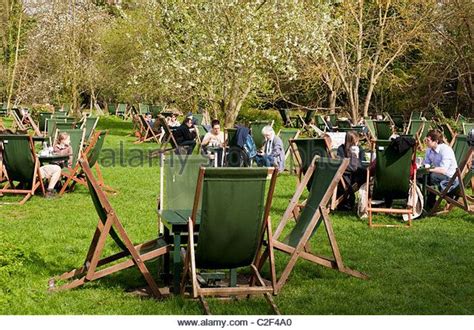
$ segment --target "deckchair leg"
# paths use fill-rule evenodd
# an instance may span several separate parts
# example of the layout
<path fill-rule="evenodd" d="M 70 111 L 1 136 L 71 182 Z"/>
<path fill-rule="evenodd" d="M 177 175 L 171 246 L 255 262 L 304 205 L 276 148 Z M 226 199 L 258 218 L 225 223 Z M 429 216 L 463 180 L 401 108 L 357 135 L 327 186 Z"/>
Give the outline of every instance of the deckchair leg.
<path fill-rule="evenodd" d="M 209 305 L 208 304 L 204 297 L 201 295 L 199 295 L 199 300 L 203 308 L 206 315 L 212 315 L 210 311 Z"/>

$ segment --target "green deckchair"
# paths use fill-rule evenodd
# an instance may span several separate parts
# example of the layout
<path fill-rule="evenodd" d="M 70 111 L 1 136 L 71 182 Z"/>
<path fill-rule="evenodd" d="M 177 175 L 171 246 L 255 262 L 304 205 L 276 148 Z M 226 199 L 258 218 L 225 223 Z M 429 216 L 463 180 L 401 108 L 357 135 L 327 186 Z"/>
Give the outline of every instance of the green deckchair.
<path fill-rule="evenodd" d="M 421 119 L 413 119 L 412 121 L 411 119 L 407 130 L 407 134 L 410 135 L 415 136 L 420 135 L 424 127 L 425 121 Z"/>
<path fill-rule="evenodd" d="M 72 149 L 72 159 L 70 171 L 77 163 L 82 151 L 85 139 L 85 129 L 58 129 L 54 140 L 57 141 L 57 138 L 60 133 L 67 133 L 70 138 L 70 145 Z M 64 168 L 62 172 L 68 173 Z"/>
<path fill-rule="evenodd" d="M 97 124 L 98 124 L 99 118 L 97 117 L 86 117 L 81 126 L 81 129 L 85 129 L 85 141 L 88 141 L 92 135 L 92 134 L 96 128 Z"/>
<path fill-rule="evenodd" d="M 285 154 L 285 161 L 291 153 L 290 144 L 290 140 L 292 140 L 297 139 L 301 131 L 297 129 L 281 129 L 277 134 L 281 139 L 282 140 Z"/>
<path fill-rule="evenodd" d="M 164 135 L 161 139 L 160 148 L 152 153 L 152 157 L 156 156 L 171 150 L 178 150 L 179 146 L 175 138 L 174 137 L 173 133 L 166 120 L 164 116 L 160 115 L 159 114 L 158 119 L 160 121 L 162 129 L 163 127 Z M 171 146 L 170 148 L 168 145 L 169 143 Z"/>
<path fill-rule="evenodd" d="M 159 289 L 148 268 L 146 267 L 145 262 L 151 260 L 168 253 L 170 246 L 161 238 L 155 239 L 142 244 L 135 245 L 134 246 L 120 221 L 115 211 L 110 204 L 105 193 L 101 190 L 99 182 L 95 179 L 89 166 L 86 160 L 81 159 L 79 163 L 85 176 L 93 204 L 99 217 L 98 223 L 84 262 L 82 267 L 78 269 L 74 269 L 50 280 L 49 287 L 50 291 L 70 289 L 80 286 L 91 281 L 96 280 L 124 269 L 136 266 L 146 281 L 153 295 L 158 298 L 162 297 L 165 293 Z M 120 249 L 120 252 L 101 258 L 104 249 L 109 235 Z M 98 268 L 126 257 L 127 260 L 114 264 L 105 268 Z M 67 281 L 66 283 L 56 288 L 56 281 Z"/>
<path fill-rule="evenodd" d="M 51 119 L 53 114 L 48 112 L 40 112 L 39 115 L 39 121 L 38 125 L 41 132 L 45 132 L 46 130 L 46 121 L 47 119 Z"/>
<path fill-rule="evenodd" d="M 186 281 L 189 277 L 192 289 L 192 298 L 199 298 L 207 314 L 211 313 L 204 299 L 205 296 L 229 296 L 263 294 L 275 312 L 279 313 L 271 297 L 275 292 L 275 265 L 273 255 L 270 215 L 270 211 L 277 175 L 275 168 L 200 168 L 191 216 L 187 222 L 188 226 L 189 238 L 185 261 L 181 291 L 184 295 Z M 250 266 L 253 275 L 248 282 L 248 286 L 223 286 L 203 287 L 198 280 L 198 269 L 214 270 L 233 269 Z M 266 285 L 257 267 L 261 253 L 265 233 L 268 242 L 271 285 Z M 198 236 L 195 244 L 194 236 L 195 232 Z M 266 190 L 269 175 L 270 182 Z M 267 197 L 265 201 L 265 193 L 267 189 Z M 201 201 L 202 207 L 198 208 Z"/>
<path fill-rule="evenodd" d="M 400 225 L 380 225 L 372 223 L 372 213 L 408 214 L 408 226 L 412 226 L 412 218 L 414 211 L 416 192 L 416 171 L 410 176 L 410 172 L 416 156 L 415 148 L 408 148 L 405 152 L 401 153 L 393 147 L 392 141 L 386 140 L 377 140 L 375 147 L 376 159 L 376 165 L 375 174 L 373 180 L 373 191 L 369 195 L 369 175 L 367 175 L 366 191 L 367 195 L 367 208 L 370 227 L 396 227 Z M 407 208 L 380 208 L 372 207 L 371 203 L 372 199 L 385 199 L 386 203 L 390 204 L 392 200 L 399 199 L 407 200 L 412 199 L 411 203 L 407 203 Z M 408 196 L 411 189 L 412 196 Z"/>
<path fill-rule="evenodd" d="M 164 107 L 165 106 L 159 105 L 151 105 L 150 107 L 150 111 L 152 114 L 153 118 L 157 118 L 159 114 L 160 114 Z"/>
<path fill-rule="evenodd" d="M 366 275 L 344 266 L 329 216 L 329 203 L 335 189 L 349 163 L 349 159 L 332 159 L 315 156 L 298 186 L 273 236 L 273 246 L 277 250 L 287 253 L 290 257 L 276 284 L 276 291 L 279 292 L 287 280 L 292 270 L 299 258 L 360 278 L 365 279 Z M 323 222 L 328 237 L 333 256 L 332 258 L 315 255 L 311 252 L 310 239 L 318 230 Z M 313 188 L 310 192 L 303 210 L 299 211 L 301 195 L 311 179 Z M 289 221 L 294 216 L 297 223 L 293 226 L 289 226 L 289 231 L 285 230 Z M 261 260 L 264 261 L 268 255 L 272 253 L 270 246 Z M 257 267 L 261 268 L 262 262 Z M 282 237 L 283 232 L 286 236 Z"/>
<path fill-rule="evenodd" d="M 8 115 L 8 111 L 7 104 L 8 103 L 4 102 L 3 101 L 2 106 L 0 109 L 0 116 L 6 116 Z"/>
<path fill-rule="evenodd" d="M 376 136 L 377 140 L 387 140 L 392 136 L 393 132 L 391 124 L 391 122 L 387 120 L 382 120 L 384 121 L 374 121 Z"/>
<path fill-rule="evenodd" d="M 263 147 L 265 140 L 264 135 L 263 137 L 262 131 L 263 127 L 268 126 L 273 126 L 273 121 L 254 121 L 249 123 L 249 128 L 251 132 L 252 137 L 255 143 L 257 149 L 259 149 Z"/>
<path fill-rule="evenodd" d="M 70 123 L 64 122 L 60 122 L 56 121 L 56 129 L 54 133 L 56 135 L 57 135 L 57 131 L 60 130 L 73 129 L 75 125 Z"/>
<path fill-rule="evenodd" d="M 316 121 L 317 127 L 321 130 L 325 132 L 329 130 L 328 124 L 326 122 L 323 116 L 324 115 L 316 115 Z"/>
<path fill-rule="evenodd" d="M 148 104 L 141 103 L 140 102 L 138 106 L 139 110 L 139 114 L 145 115 L 145 114 L 150 112 L 150 108 Z"/>
<path fill-rule="evenodd" d="M 304 121 L 306 124 L 310 124 L 310 123 L 314 116 L 316 112 L 316 110 L 307 109 L 306 111 L 306 115 L 305 116 Z"/>
<path fill-rule="evenodd" d="M 109 192 L 115 193 L 116 191 L 112 188 L 104 183 L 103 177 L 98 162 L 100 153 L 102 149 L 107 131 L 98 131 L 93 134 L 90 140 L 89 144 L 83 152 L 81 157 L 85 158 L 90 166 L 95 168 L 98 178 L 98 183 L 101 188 Z M 61 189 L 58 195 L 62 195 L 68 188 L 69 191 L 73 190 L 76 184 L 80 184 L 84 186 L 88 186 L 84 178 L 84 174 L 81 170 L 79 162 L 71 169 L 65 169 L 63 175 L 67 178 Z"/>
<path fill-rule="evenodd" d="M 352 126 L 349 120 L 339 120 L 338 118 L 337 123 L 338 130 L 351 129 L 352 129 Z"/>
<path fill-rule="evenodd" d="M 377 138 L 377 136 L 375 127 L 374 120 L 370 119 L 365 119 L 365 123 L 370 135 L 372 140 L 378 139 Z"/>
<path fill-rule="evenodd" d="M 470 131 L 474 129 L 474 123 L 470 123 L 464 122 L 466 123 L 462 123 L 463 133 L 464 135 L 468 135 Z"/>
<path fill-rule="evenodd" d="M 116 116 L 120 116 L 124 118 L 125 120 L 128 116 L 127 109 L 128 108 L 127 104 L 121 103 L 120 102 L 117 106 L 116 111 Z"/>
<path fill-rule="evenodd" d="M 453 148 L 458 166 L 455 173 L 446 186 L 441 192 L 428 186 L 426 191 L 433 193 L 439 197 L 430 213 L 430 215 L 438 214 L 450 211 L 455 206 L 459 207 L 467 212 L 474 214 L 474 197 L 469 195 L 466 191 L 470 184 L 472 188 L 473 173 L 471 169 L 474 152 L 474 148 L 468 144 L 466 135 L 457 135 Z M 441 210 L 441 203 L 444 199 L 448 204 Z"/>
<path fill-rule="evenodd" d="M 278 111 L 282 119 L 283 123 L 284 126 L 288 128 L 294 127 L 298 126 L 297 125 L 294 119 L 291 118 L 289 109 L 285 109 L 279 108 Z"/>
<path fill-rule="evenodd" d="M 337 125 L 337 114 L 333 113 L 328 115 L 330 120 L 331 125 L 334 127 L 338 126 Z"/>
<path fill-rule="evenodd" d="M 433 125 L 432 121 L 425 121 L 423 126 L 423 130 L 420 133 L 420 141 L 418 141 L 421 145 L 421 143 L 426 137 L 428 133 L 432 127 Z"/>
<path fill-rule="evenodd" d="M 115 104 L 111 103 L 108 103 L 107 106 L 108 114 L 111 115 L 116 115 L 116 108 Z"/>
<path fill-rule="evenodd" d="M 204 117 L 204 114 L 200 113 L 197 113 L 192 115 L 196 125 L 202 125 Z"/>
<path fill-rule="evenodd" d="M 157 143 L 160 144 L 162 136 L 162 134 L 156 133 L 155 132 L 152 127 L 150 123 L 146 120 L 145 115 L 139 114 L 137 115 L 136 115 L 134 120 L 136 120 L 138 125 L 139 138 L 138 140 L 134 142 L 136 144 L 146 142 L 153 140 Z M 161 119 L 157 119 L 155 120 L 159 120 Z"/>
<path fill-rule="evenodd" d="M 298 169 L 297 173 L 300 181 L 306 172 L 315 156 L 331 158 L 330 148 L 324 138 L 301 138 L 290 140 L 290 147 L 295 157 L 297 163 Z"/>
<path fill-rule="evenodd" d="M 404 125 L 405 123 L 403 115 L 399 114 L 395 114 L 391 116 L 393 123 L 395 126 L 397 132 L 404 132 Z"/>
<path fill-rule="evenodd" d="M 413 120 L 421 120 L 422 118 L 422 112 L 418 112 L 414 111 L 416 112 L 412 112 L 410 116 L 410 123 Z"/>
<path fill-rule="evenodd" d="M 440 127 L 443 133 L 444 138 L 446 143 L 451 146 L 454 144 L 456 138 L 456 134 L 449 124 L 445 123 L 446 124 L 441 124 Z"/>
<path fill-rule="evenodd" d="M 34 194 L 39 187 L 44 196 L 45 191 L 40 172 L 40 163 L 34 151 L 34 145 L 31 137 L 24 135 L 0 135 L 0 143 L 3 147 L 3 153 L 2 157 L 8 181 L 0 190 L 0 195 L 10 194 L 26 195 L 18 204 L 22 205 Z"/>
<path fill-rule="evenodd" d="M 160 154 L 160 193 L 157 204 L 158 216 L 158 221 L 160 232 L 164 232 L 166 238 L 169 236 L 169 231 L 168 226 L 163 226 L 163 224 L 167 225 L 170 219 L 178 216 L 176 212 L 182 210 L 191 210 L 193 206 L 194 194 L 195 194 L 199 169 L 209 163 L 208 159 L 199 155 L 181 155 L 169 154 L 171 155 Z M 182 264 L 179 262 L 174 264 L 173 274 L 174 276 L 174 292 L 178 294 Z M 180 249 L 173 251 L 173 260 L 180 260 Z M 175 235 L 173 238 L 176 246 L 181 243 L 175 241 L 181 237 Z M 165 259 L 167 268 L 170 260 Z"/>

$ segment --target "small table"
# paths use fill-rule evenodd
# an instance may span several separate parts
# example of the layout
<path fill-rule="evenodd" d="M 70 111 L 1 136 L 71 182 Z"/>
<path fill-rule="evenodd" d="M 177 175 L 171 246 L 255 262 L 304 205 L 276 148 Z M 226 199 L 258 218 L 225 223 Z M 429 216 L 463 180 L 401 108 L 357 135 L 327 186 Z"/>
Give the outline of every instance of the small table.
<path fill-rule="evenodd" d="M 49 139 L 49 137 L 45 136 L 32 136 L 32 140 L 35 142 L 44 142 L 44 141 Z"/>
<path fill-rule="evenodd" d="M 223 147 L 217 147 L 209 146 L 205 149 L 210 152 L 214 155 L 214 167 L 222 167 L 223 165 L 223 158 L 224 160 L 223 153 Z"/>
<path fill-rule="evenodd" d="M 38 158 L 41 164 L 56 162 L 68 161 L 68 160 L 70 156 L 68 155 L 59 155 L 51 154 L 53 155 L 43 156 L 39 155 Z"/>
<path fill-rule="evenodd" d="M 417 169 L 417 180 L 420 179 L 421 183 L 421 189 L 423 196 L 423 200 L 424 210 L 427 211 L 426 209 L 427 197 L 427 193 L 428 179 L 431 172 L 429 170 L 430 168 L 421 167 Z"/>
<path fill-rule="evenodd" d="M 188 220 L 191 216 L 192 210 L 189 209 L 185 210 L 159 210 L 160 218 L 164 226 L 164 238 L 169 244 L 173 243 L 172 258 L 172 267 L 171 269 L 173 277 L 172 285 L 173 287 L 173 293 L 178 294 L 180 293 L 181 270 L 183 266 L 181 260 L 181 236 L 188 236 Z M 170 257 L 167 253 L 164 258 L 164 274 L 170 274 Z M 201 214 L 198 212 L 195 225 L 198 226 L 200 222 Z M 196 233 L 199 227 L 195 227 Z"/>

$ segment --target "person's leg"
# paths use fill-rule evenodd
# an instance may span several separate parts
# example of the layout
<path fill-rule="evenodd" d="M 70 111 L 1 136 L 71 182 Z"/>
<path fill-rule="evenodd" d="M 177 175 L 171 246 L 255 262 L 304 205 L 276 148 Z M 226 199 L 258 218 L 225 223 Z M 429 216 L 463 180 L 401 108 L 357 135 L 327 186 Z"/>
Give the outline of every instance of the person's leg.
<path fill-rule="evenodd" d="M 428 180 L 428 185 L 435 187 L 438 189 L 440 188 L 440 183 L 445 180 L 449 180 L 449 177 L 445 175 L 436 173 L 430 173 Z M 436 201 L 436 195 L 433 193 L 428 192 L 427 198 L 427 202 L 426 209 L 430 211 L 433 207 Z"/>
<path fill-rule="evenodd" d="M 257 166 L 261 167 L 264 166 L 264 156 L 262 155 L 258 155 L 258 153 L 255 157 L 255 161 L 257 165 Z"/>
<path fill-rule="evenodd" d="M 52 192 L 54 189 L 61 176 L 61 167 L 57 165 L 53 165 L 49 164 L 50 165 L 45 165 L 41 167 L 40 166 L 40 171 L 41 177 L 47 179 L 48 181 L 48 186 L 47 188 L 48 192 Z"/>

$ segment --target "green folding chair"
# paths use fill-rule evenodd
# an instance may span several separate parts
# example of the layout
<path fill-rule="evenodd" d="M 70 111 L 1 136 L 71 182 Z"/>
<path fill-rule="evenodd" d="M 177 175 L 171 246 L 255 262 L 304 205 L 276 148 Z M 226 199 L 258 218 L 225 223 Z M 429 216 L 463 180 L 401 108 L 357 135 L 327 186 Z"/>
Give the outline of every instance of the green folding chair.
<path fill-rule="evenodd" d="M 30 197 L 34 195 L 39 187 L 43 196 L 45 191 L 40 172 L 40 163 L 34 151 L 34 146 L 32 138 L 26 135 L 0 135 L 0 144 L 2 144 L 3 153 L 2 158 L 8 181 L 0 190 L 0 195 L 12 194 L 13 195 L 25 195 L 18 203 L 22 206 Z"/>
<path fill-rule="evenodd" d="M 337 125 L 337 114 L 333 113 L 328 115 L 330 120 L 331 125 L 334 127 L 338 126 Z"/>
<path fill-rule="evenodd" d="M 325 132 L 329 130 L 329 127 L 324 118 L 322 115 L 316 115 L 316 121 L 317 127 L 321 130 Z"/>
<path fill-rule="evenodd" d="M 152 126 L 150 124 L 146 119 L 144 115 L 140 114 L 135 117 L 138 122 L 138 127 L 137 131 L 139 131 L 140 136 L 138 140 L 133 143 L 137 144 L 145 142 L 154 141 L 159 144 L 161 143 L 162 134 L 155 133 Z M 161 119 L 157 119 L 155 120 L 159 120 Z"/>
<path fill-rule="evenodd" d="M 140 102 L 138 106 L 139 110 L 139 114 L 144 115 L 145 115 L 145 114 L 150 112 L 150 106 L 147 104 L 141 103 Z"/>
<path fill-rule="evenodd" d="M 46 130 L 46 121 L 47 119 L 51 119 L 53 114 L 48 112 L 40 112 L 39 115 L 39 121 L 38 126 L 40 130 L 40 131 L 44 133 Z"/>
<path fill-rule="evenodd" d="M 464 122 L 466 123 L 462 123 L 463 133 L 464 135 L 468 135 L 470 131 L 474 129 L 474 123 L 470 123 Z"/>
<path fill-rule="evenodd" d="M 421 120 L 422 118 L 422 114 L 424 113 L 415 111 L 413 112 L 411 112 L 410 119 L 410 123 L 413 120 Z"/>
<path fill-rule="evenodd" d="M 96 171 L 98 179 L 98 185 L 104 190 L 112 193 L 116 193 L 116 190 L 109 186 L 105 184 L 103 178 L 101 170 L 98 162 L 101 151 L 106 137 L 107 131 L 98 131 L 93 134 L 90 140 L 89 144 L 84 151 L 81 157 L 86 159 L 90 167 L 94 167 Z M 87 187 L 87 183 L 84 177 L 84 174 L 78 162 L 72 169 L 65 169 L 62 174 L 67 178 L 61 189 L 58 195 L 62 195 L 66 190 L 70 191 L 74 190 L 76 183 Z"/>
<path fill-rule="evenodd" d="M 152 114 L 153 118 L 157 118 L 159 114 L 160 114 L 164 107 L 165 106 L 159 105 L 151 105 L 150 107 L 150 111 Z"/>
<path fill-rule="evenodd" d="M 193 114 L 193 120 L 194 120 L 196 125 L 202 125 L 204 118 L 204 114 L 200 113 L 195 113 L 197 114 Z"/>
<path fill-rule="evenodd" d="M 349 163 L 349 159 L 332 159 L 315 156 L 298 186 L 276 229 L 272 239 L 274 248 L 289 255 L 289 260 L 278 278 L 275 292 L 279 292 L 287 280 L 292 270 L 300 258 L 325 267 L 331 268 L 358 278 L 366 279 L 367 275 L 346 267 L 343 263 L 329 215 L 329 205 L 332 195 Z M 317 255 L 311 252 L 310 240 L 319 229 L 322 223 L 324 225 L 332 252 L 331 257 Z M 303 192 L 311 179 L 313 188 L 310 192 L 302 211 L 300 200 Z M 272 252 L 269 246 L 260 261 L 264 261 Z M 295 224 L 287 226 L 291 218 L 295 218 Z M 258 270 L 263 266 L 260 262 Z"/>
<path fill-rule="evenodd" d="M 407 130 L 407 134 L 410 135 L 415 136 L 419 136 L 423 130 L 425 121 L 421 119 L 413 119 L 412 121 L 411 119 Z"/>
<path fill-rule="evenodd" d="M 330 150 L 330 146 L 328 146 L 326 140 L 323 138 L 301 138 L 290 140 L 290 147 L 295 158 L 297 166 L 297 176 L 300 183 L 302 178 L 305 174 L 315 156 L 325 157 L 328 158 L 332 158 Z M 311 187 L 311 180 L 308 184 L 308 189 L 312 188 Z"/>
<path fill-rule="evenodd" d="M 410 172 L 416 156 L 416 148 L 408 148 L 405 152 L 401 153 L 393 147 L 392 141 L 386 140 L 377 140 L 375 147 L 376 159 L 375 174 L 373 178 L 373 190 L 369 195 L 370 189 L 369 175 L 367 175 L 367 181 L 366 185 L 368 218 L 370 227 L 397 227 L 406 225 L 382 224 L 374 224 L 372 220 L 372 213 L 403 214 L 408 215 L 408 221 L 407 226 L 411 226 L 414 212 L 416 193 L 416 170 L 411 176 Z M 392 201 L 400 199 L 407 200 L 412 199 L 405 208 L 392 208 L 390 205 Z M 384 208 L 372 207 L 372 200 L 381 200 L 383 198 L 388 205 Z M 412 195 L 409 195 L 410 190 Z"/>
<path fill-rule="evenodd" d="M 448 145 L 453 146 L 454 143 L 457 135 L 454 131 L 449 124 L 445 123 L 440 125 L 441 130 L 442 130 L 445 141 Z"/>
<path fill-rule="evenodd" d="M 404 132 L 404 127 L 405 123 L 404 116 L 400 114 L 394 114 L 392 115 L 391 116 L 392 120 L 397 132 Z"/>
<path fill-rule="evenodd" d="M 372 140 L 378 139 L 377 138 L 377 134 L 376 132 L 374 120 L 370 119 L 365 119 L 365 123 L 370 135 Z"/>
<path fill-rule="evenodd" d="M 200 299 L 206 313 L 210 315 L 210 310 L 204 298 L 208 296 L 218 296 L 223 297 L 230 296 L 263 294 L 272 307 L 275 313 L 280 314 L 270 295 L 275 293 L 275 264 L 273 256 L 271 225 L 269 216 L 277 175 L 275 168 L 200 168 L 191 216 L 187 222 L 189 233 L 181 289 L 183 295 L 189 279 L 191 286 L 191 297 Z M 241 268 L 250 267 L 252 275 L 248 281 L 248 286 L 219 286 L 207 287 L 199 281 L 199 270 L 220 270 Z M 271 285 L 266 284 L 257 268 L 265 235 L 268 243 Z M 197 241 L 194 236 L 196 232 Z"/>
<path fill-rule="evenodd" d="M 85 141 L 88 141 L 91 137 L 93 133 L 97 126 L 99 119 L 98 117 L 86 117 L 81 126 L 81 129 L 85 129 Z"/>
<path fill-rule="evenodd" d="M 433 193 L 438 197 L 429 215 L 435 215 L 451 211 L 454 207 L 458 207 L 471 214 L 474 214 L 474 196 L 468 194 L 467 190 L 470 185 L 472 189 L 473 172 L 472 171 L 472 164 L 474 152 L 474 148 L 468 144 L 466 135 L 457 135 L 453 148 L 458 166 L 455 173 L 448 182 L 445 188 L 441 191 L 428 186 L 426 191 Z M 443 200 L 447 203 L 444 207 L 440 207 Z"/>
<path fill-rule="evenodd" d="M 127 104 L 121 103 L 119 103 L 116 108 L 116 116 L 119 116 L 125 119 L 128 117 L 128 108 Z"/>
<path fill-rule="evenodd" d="M 282 140 L 285 154 L 285 162 L 291 153 L 290 144 L 290 140 L 292 140 L 297 139 L 301 132 L 299 129 L 281 129 L 277 134 L 281 139 Z"/>
<path fill-rule="evenodd" d="M 348 130 L 352 129 L 352 126 L 349 120 L 339 120 L 338 118 L 337 123 L 338 130 L 342 130 L 341 131 L 345 129 Z"/>
<path fill-rule="evenodd" d="M 386 120 L 382 120 L 384 121 L 374 121 L 376 136 L 377 140 L 387 140 L 392 136 L 393 132 L 392 126 L 390 121 Z"/>
<path fill-rule="evenodd" d="M 268 126 L 273 126 L 273 120 L 271 121 L 254 121 L 249 123 L 249 128 L 251 132 L 252 137 L 255 143 L 257 149 L 259 149 L 263 147 L 265 140 L 264 135 L 263 137 L 262 131 L 263 127 Z"/>
<path fill-rule="evenodd" d="M 108 103 L 107 106 L 107 110 L 109 115 L 116 115 L 117 112 L 115 104 L 111 103 Z"/>
<path fill-rule="evenodd" d="M 305 109 L 306 113 L 304 120 L 306 124 L 309 124 L 314 117 L 316 112 L 316 110 L 307 109 L 306 111 Z"/>
<path fill-rule="evenodd" d="M 81 172 L 84 173 L 91 197 L 99 219 L 94 235 L 82 267 L 77 269 L 72 270 L 49 280 L 49 291 L 72 289 L 81 286 L 86 283 L 102 278 L 106 276 L 131 267 L 136 266 L 148 285 L 152 293 L 155 297 L 160 298 L 164 296 L 165 292 L 159 288 L 145 264 L 146 261 L 152 260 L 168 253 L 171 247 L 161 238 L 155 239 L 141 244 L 135 245 L 131 241 L 116 212 L 112 207 L 108 200 L 106 195 L 102 190 L 100 184 L 94 176 L 90 167 L 86 160 L 82 159 L 78 162 L 81 167 Z M 120 248 L 119 252 L 106 257 L 102 257 L 107 240 L 109 236 L 113 239 L 114 243 Z M 56 286 L 57 281 L 67 281 L 63 285 Z M 127 261 L 115 262 L 126 257 Z M 110 265 L 108 267 L 102 267 L 106 265 Z"/>

